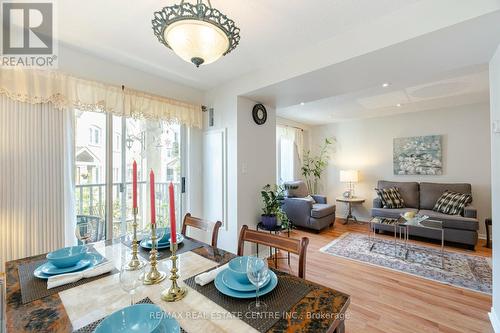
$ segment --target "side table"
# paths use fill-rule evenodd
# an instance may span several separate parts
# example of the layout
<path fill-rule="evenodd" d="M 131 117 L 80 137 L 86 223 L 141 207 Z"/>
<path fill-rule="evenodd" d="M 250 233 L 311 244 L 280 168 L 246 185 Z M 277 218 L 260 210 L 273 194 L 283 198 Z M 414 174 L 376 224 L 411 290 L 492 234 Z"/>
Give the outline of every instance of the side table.
<path fill-rule="evenodd" d="M 345 203 L 348 205 L 348 213 L 343 224 L 347 224 L 349 221 L 349 219 L 351 219 L 357 223 L 359 223 L 356 218 L 352 213 L 352 205 L 355 204 L 361 204 L 365 202 L 365 199 L 359 198 L 357 197 L 347 198 L 340 197 L 335 199 L 337 200 L 335 201 Z"/>
<path fill-rule="evenodd" d="M 290 222 L 287 228 L 281 225 L 276 225 L 275 227 L 271 228 L 266 227 L 262 222 L 259 222 L 256 227 L 257 231 L 261 230 L 268 231 L 272 234 L 274 231 L 274 234 L 278 234 L 285 231 L 287 232 L 287 237 L 290 237 L 291 226 Z M 276 248 L 275 247 L 274 255 L 274 259 L 275 267 L 277 270 L 278 263 L 278 259 L 286 259 L 288 260 L 288 264 L 290 267 L 290 255 L 289 251 L 288 254 L 286 258 L 278 258 L 277 253 L 278 252 Z M 259 244 L 258 243 L 256 244 L 257 256 L 259 253 Z M 270 253 L 270 257 L 273 258 L 272 247 L 269 248 Z"/>

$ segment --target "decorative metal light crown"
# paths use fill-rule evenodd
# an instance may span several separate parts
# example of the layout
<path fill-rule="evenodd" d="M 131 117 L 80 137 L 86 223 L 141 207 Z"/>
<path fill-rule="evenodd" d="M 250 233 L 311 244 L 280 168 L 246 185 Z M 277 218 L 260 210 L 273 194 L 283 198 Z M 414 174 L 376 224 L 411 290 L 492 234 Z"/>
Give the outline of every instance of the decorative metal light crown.
<path fill-rule="evenodd" d="M 213 62 L 232 51 L 238 45 L 240 40 L 239 29 L 232 20 L 218 10 L 212 7 L 210 0 L 208 0 L 208 6 L 203 3 L 203 0 L 196 0 L 196 4 L 192 4 L 181 0 L 180 4 L 165 7 L 161 10 L 154 13 L 154 17 L 152 21 L 153 30 L 155 35 L 161 43 L 173 50 L 176 54 L 186 61 L 194 63 L 198 67 L 202 64 L 208 64 Z"/>

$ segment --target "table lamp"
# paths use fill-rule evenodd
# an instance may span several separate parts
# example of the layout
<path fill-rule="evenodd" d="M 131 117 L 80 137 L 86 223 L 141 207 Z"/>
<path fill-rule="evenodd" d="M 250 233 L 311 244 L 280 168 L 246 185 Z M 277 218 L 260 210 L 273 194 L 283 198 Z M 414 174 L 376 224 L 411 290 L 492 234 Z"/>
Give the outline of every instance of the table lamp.
<path fill-rule="evenodd" d="M 340 170 L 340 182 L 348 183 L 348 190 L 344 192 L 343 196 L 346 198 L 353 198 L 354 196 L 354 183 L 358 182 L 358 170 Z"/>

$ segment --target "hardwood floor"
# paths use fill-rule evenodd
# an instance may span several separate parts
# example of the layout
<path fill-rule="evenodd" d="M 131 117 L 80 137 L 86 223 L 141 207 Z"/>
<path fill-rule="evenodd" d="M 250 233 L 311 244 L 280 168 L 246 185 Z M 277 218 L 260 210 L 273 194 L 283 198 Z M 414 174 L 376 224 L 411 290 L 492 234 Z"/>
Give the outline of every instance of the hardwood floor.
<path fill-rule="evenodd" d="M 334 227 L 317 234 L 300 230 L 293 230 L 291 237 L 298 238 L 306 236 L 310 239 L 307 257 L 306 279 L 320 283 L 351 295 L 351 304 L 348 311 L 349 317 L 346 321 L 346 332 L 354 333 L 375 332 L 385 333 L 424 332 L 493 332 L 488 316 L 491 306 L 491 296 L 447 285 L 402 273 L 333 256 L 320 252 L 319 249 L 345 232 L 358 232 L 367 233 L 369 225 L 341 225 L 337 219 Z M 476 255 L 491 257 L 491 250 L 484 247 L 485 241 L 481 239 L 474 252 L 446 246 L 446 251 L 465 252 Z M 292 269 L 296 275 L 297 262 L 292 255 Z M 286 261 L 281 262 L 282 269 L 286 267 Z"/>

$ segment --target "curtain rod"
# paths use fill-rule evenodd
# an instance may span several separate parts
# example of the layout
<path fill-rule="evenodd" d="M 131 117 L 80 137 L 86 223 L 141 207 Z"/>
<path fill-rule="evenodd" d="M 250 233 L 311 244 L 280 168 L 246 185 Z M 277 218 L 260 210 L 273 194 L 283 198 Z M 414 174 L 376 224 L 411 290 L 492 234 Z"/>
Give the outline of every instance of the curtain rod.
<path fill-rule="evenodd" d="M 299 127 L 288 125 L 282 125 L 278 124 L 278 126 L 293 128 L 303 131 L 305 130 Z"/>

